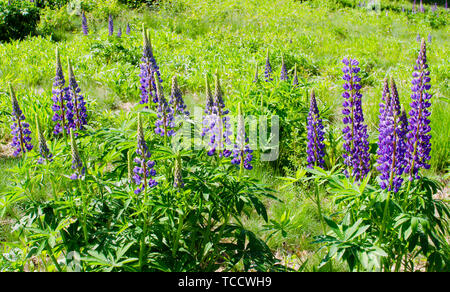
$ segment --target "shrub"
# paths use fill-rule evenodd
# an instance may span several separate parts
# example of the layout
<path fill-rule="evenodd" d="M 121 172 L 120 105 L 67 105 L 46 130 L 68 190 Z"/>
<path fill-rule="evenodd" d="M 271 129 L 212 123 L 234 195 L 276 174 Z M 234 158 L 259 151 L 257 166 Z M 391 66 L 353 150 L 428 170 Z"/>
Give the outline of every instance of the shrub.
<path fill-rule="evenodd" d="M 26 2 L 19 2 L 9 5 L 3 2 L 0 5 L 0 41 L 7 41 L 11 39 L 21 39 L 31 34 L 35 34 L 36 30 L 37 23 L 39 20 L 39 9 L 33 6 Z"/>

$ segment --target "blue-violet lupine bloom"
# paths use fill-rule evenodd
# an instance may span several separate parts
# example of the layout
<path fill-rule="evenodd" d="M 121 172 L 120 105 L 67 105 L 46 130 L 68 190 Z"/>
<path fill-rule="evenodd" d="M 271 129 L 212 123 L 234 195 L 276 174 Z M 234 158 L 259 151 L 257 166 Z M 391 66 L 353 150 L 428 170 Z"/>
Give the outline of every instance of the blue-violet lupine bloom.
<path fill-rule="evenodd" d="M 155 123 L 155 133 L 161 136 L 174 136 L 176 132 L 172 129 L 175 128 L 175 125 L 173 109 L 169 105 L 164 95 L 162 87 L 160 83 L 156 71 L 154 74 L 154 78 L 156 81 L 156 85 L 158 101 L 157 114 L 158 119 Z"/>
<path fill-rule="evenodd" d="M 129 24 L 130 23 L 127 23 L 126 30 L 126 34 L 129 35 L 130 35 L 131 30 Z"/>
<path fill-rule="evenodd" d="M 315 166 L 321 167 L 322 168 L 325 162 L 323 158 L 325 154 L 324 149 L 325 145 L 323 141 L 324 141 L 324 134 L 322 120 L 320 117 L 318 109 L 314 91 L 312 91 L 310 99 L 310 108 L 307 120 L 307 152 L 308 156 L 307 160 L 309 169 Z"/>
<path fill-rule="evenodd" d="M 11 84 L 9 84 L 10 94 L 12 106 L 12 115 L 11 134 L 13 137 L 12 141 L 11 146 L 15 148 L 13 155 L 16 157 L 21 153 L 29 152 L 34 147 L 31 143 L 31 138 L 30 136 L 31 132 L 29 128 L 29 124 L 25 122 L 25 117 L 19 105 L 15 94 Z"/>
<path fill-rule="evenodd" d="M 343 155 L 344 163 L 349 168 L 344 171 L 347 177 L 354 177 L 358 182 L 366 176 L 370 169 L 369 143 L 368 140 L 367 127 L 364 123 L 362 107 L 362 95 L 360 92 L 361 86 L 359 83 L 361 79 L 358 75 L 360 68 L 358 67 L 359 63 L 357 60 L 344 58 L 342 62 L 344 63 L 343 73 L 344 73 L 343 79 L 345 80 L 343 87 L 345 91 L 342 96 L 346 99 L 343 104 L 344 108 L 342 112 L 345 116 L 343 119 L 344 127 L 343 132 L 345 141 L 343 146 L 346 152 Z"/>
<path fill-rule="evenodd" d="M 206 95 L 206 100 L 204 113 L 202 123 L 203 123 L 203 127 L 201 135 L 203 137 L 207 135 L 208 134 L 209 136 L 211 132 L 213 127 L 215 126 L 215 122 L 213 117 L 214 99 L 210 89 L 208 78 L 207 74 L 205 77 L 205 85 L 206 89 L 205 91 Z"/>
<path fill-rule="evenodd" d="M 80 94 L 81 90 L 78 85 L 73 70 L 70 60 L 68 60 L 68 70 L 69 88 L 67 92 L 69 96 L 70 101 L 72 105 L 71 109 L 73 117 L 73 125 L 70 127 L 78 130 L 82 130 L 87 123 L 87 114 L 86 103 L 82 94 Z"/>
<path fill-rule="evenodd" d="M 46 161 L 48 162 L 52 162 L 53 160 L 53 156 L 48 147 L 47 144 L 46 140 L 41 128 L 39 119 L 36 113 L 35 117 L 36 123 L 36 129 L 38 137 L 38 144 L 40 156 L 37 162 L 38 164 L 42 164 Z"/>
<path fill-rule="evenodd" d="M 288 80 L 288 75 L 286 66 L 284 61 L 284 57 L 282 55 L 282 63 L 281 68 L 280 79 L 281 81 L 285 81 Z"/>
<path fill-rule="evenodd" d="M 139 73 L 141 88 L 141 99 L 140 104 L 149 104 L 149 98 L 151 97 L 154 103 L 158 103 L 158 99 L 156 89 L 155 73 L 158 78 L 160 83 L 162 83 L 162 78 L 161 80 L 159 68 L 154 57 L 151 43 L 149 35 L 147 31 L 143 27 L 143 54 L 141 60 L 142 62 L 140 66 L 140 75 Z"/>
<path fill-rule="evenodd" d="M 424 13 L 425 11 L 422 0 L 420 0 L 420 12 Z"/>
<path fill-rule="evenodd" d="M 420 34 L 418 32 L 416 39 L 417 42 L 420 42 L 421 40 Z"/>
<path fill-rule="evenodd" d="M 184 117 L 185 116 L 189 116 L 190 114 L 188 110 L 186 109 L 187 107 L 184 102 L 183 96 L 181 91 L 178 85 L 177 78 L 175 75 L 172 78 L 171 94 L 169 102 L 172 105 L 173 109 L 172 109 L 175 115 Z"/>
<path fill-rule="evenodd" d="M 269 50 L 267 49 L 266 59 L 265 70 L 265 81 L 268 82 L 273 80 L 271 76 L 272 72 L 272 68 L 270 63 L 269 54 Z"/>
<path fill-rule="evenodd" d="M 52 110 L 55 112 L 52 118 L 52 122 L 56 122 L 53 133 L 56 135 L 60 134 L 64 130 L 68 132 L 70 127 L 69 125 L 72 125 L 73 121 L 73 116 L 71 112 L 67 113 L 68 111 L 68 106 L 71 106 L 70 94 L 69 96 L 68 92 L 68 87 L 65 87 L 65 80 L 62 68 L 58 49 L 56 49 L 56 74 L 54 80 L 52 92 L 53 94 L 52 100 L 53 100 Z"/>
<path fill-rule="evenodd" d="M 155 164 L 155 161 L 150 160 L 151 154 L 149 151 L 145 138 L 143 130 L 142 122 L 140 114 L 138 114 L 137 144 L 137 148 L 136 152 L 138 156 L 133 161 L 138 165 L 133 168 L 134 175 L 133 177 L 135 184 L 139 186 L 134 192 L 138 194 L 145 190 L 147 187 L 152 188 L 158 184 L 155 179 L 151 178 L 157 174 L 154 168 Z"/>
<path fill-rule="evenodd" d="M 384 82 L 382 101 L 380 105 L 380 112 L 379 135 L 378 148 L 377 153 L 379 157 L 377 161 L 378 164 L 377 169 L 380 173 L 379 180 L 380 187 L 389 191 L 397 192 L 400 188 L 403 181 L 402 175 L 405 165 L 404 153 L 405 155 L 405 131 L 404 124 L 401 119 L 400 112 L 396 107 L 393 95 L 391 98 L 387 78 Z M 395 86 L 395 82 L 391 79 L 391 91 Z"/>
<path fill-rule="evenodd" d="M 292 84 L 294 87 L 298 86 L 299 82 L 298 81 L 297 69 L 297 65 L 295 63 L 294 70 L 294 75 Z"/>
<path fill-rule="evenodd" d="M 244 117 L 241 110 L 241 105 L 239 102 L 238 106 L 238 110 L 237 133 L 235 139 L 234 149 L 232 151 L 232 156 L 231 163 L 237 166 L 239 166 L 243 169 L 251 170 L 253 168 L 251 162 L 253 157 L 252 152 L 254 151 L 250 149 L 248 136 L 246 136 L 245 127 Z"/>
<path fill-rule="evenodd" d="M 69 177 L 73 180 L 81 179 L 85 174 L 85 167 L 84 167 L 80 156 L 78 150 L 73 129 L 70 129 L 70 133 L 71 151 L 72 164 L 72 168 L 75 172 Z"/>
<path fill-rule="evenodd" d="M 225 109 L 225 105 L 222 91 L 218 74 L 216 71 L 215 79 L 214 105 L 212 111 L 211 119 L 210 134 L 210 140 L 209 144 L 211 147 L 209 151 L 208 150 L 208 155 L 212 156 L 217 150 L 220 157 L 230 157 L 231 151 L 227 149 L 227 145 L 231 145 L 230 135 L 232 134 L 230 128 L 230 117 L 228 116 L 229 110 Z"/>
<path fill-rule="evenodd" d="M 87 21 L 84 10 L 82 13 L 82 30 L 84 35 L 88 35 L 89 31 L 88 28 Z"/>
<path fill-rule="evenodd" d="M 428 68 L 426 54 L 426 44 L 425 39 L 422 39 L 420 51 L 414 69 L 412 82 L 411 107 L 408 129 L 407 140 L 407 157 L 408 163 L 405 172 L 409 174 L 409 180 L 421 178 L 418 173 L 421 168 L 430 169 L 428 162 L 430 159 L 431 144 L 430 143 L 431 136 L 429 133 L 431 130 L 429 117 L 431 113 L 428 109 L 431 105 L 430 99 L 433 96 L 428 92 L 431 88 Z"/>
<path fill-rule="evenodd" d="M 120 27 L 118 28 L 117 37 L 119 37 L 120 38 L 122 34 L 122 31 Z"/>
<path fill-rule="evenodd" d="M 109 36 L 113 36 L 114 28 L 113 23 L 113 19 L 111 15 L 109 15 L 108 24 L 108 28 Z"/>
<path fill-rule="evenodd" d="M 431 32 L 428 36 L 428 42 L 431 43 L 432 41 L 432 37 Z"/>

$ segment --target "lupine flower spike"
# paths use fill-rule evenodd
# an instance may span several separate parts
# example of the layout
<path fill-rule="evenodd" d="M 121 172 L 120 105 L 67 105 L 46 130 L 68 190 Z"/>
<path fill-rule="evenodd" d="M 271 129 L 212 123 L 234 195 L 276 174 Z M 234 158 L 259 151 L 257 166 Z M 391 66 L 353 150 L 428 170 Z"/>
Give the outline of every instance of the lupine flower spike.
<path fill-rule="evenodd" d="M 183 99 L 182 93 L 178 85 L 177 78 L 176 76 L 173 76 L 172 79 L 171 93 L 171 97 L 169 103 L 170 104 L 171 104 L 173 108 L 172 109 L 173 113 L 178 116 L 189 116 L 190 112 L 186 110 L 186 106 Z"/>
<path fill-rule="evenodd" d="M 80 157 L 77 146 L 73 129 L 70 129 L 71 152 L 72 164 L 72 168 L 75 172 L 69 177 L 73 180 L 80 179 L 85 175 L 85 168 Z"/>
<path fill-rule="evenodd" d="M 420 34 L 418 32 L 416 39 L 417 42 L 420 42 L 421 40 Z"/>
<path fill-rule="evenodd" d="M 280 79 L 281 81 L 285 81 L 289 79 L 288 78 L 286 66 L 285 64 L 283 54 L 282 57 L 282 63 L 281 68 Z"/>
<path fill-rule="evenodd" d="M 211 155 L 215 152 L 216 148 L 219 152 L 219 157 L 223 156 L 227 157 L 231 154 L 230 150 L 226 149 L 226 145 L 230 145 L 231 143 L 230 137 L 231 133 L 230 128 L 231 126 L 229 122 L 230 118 L 227 116 L 230 110 L 225 109 L 225 105 L 222 91 L 218 74 L 216 71 L 215 78 L 214 107 L 213 108 L 214 122 L 214 126 L 212 126 L 212 132 L 210 144 L 212 147 L 209 153 L 207 154 Z"/>
<path fill-rule="evenodd" d="M 345 126 L 343 132 L 345 141 L 343 146 L 346 152 L 343 155 L 344 163 L 349 168 L 345 170 L 346 177 L 353 177 L 359 181 L 365 177 L 369 171 L 370 167 L 369 144 L 368 140 L 367 127 L 364 123 L 361 100 L 363 95 L 360 92 L 361 86 L 359 83 L 361 79 L 358 75 L 360 68 L 358 67 L 359 63 L 357 60 L 344 58 L 342 62 L 344 63 L 343 73 L 344 73 L 343 79 L 345 80 L 343 87 L 345 91 L 342 96 L 346 99 L 343 104 L 344 108 L 342 112 L 344 115 L 343 122 Z"/>
<path fill-rule="evenodd" d="M 244 117 L 241 109 L 241 105 L 239 102 L 238 107 L 238 116 L 236 140 L 234 146 L 232 153 L 233 158 L 231 161 L 231 163 L 237 166 L 240 166 L 241 170 L 244 169 L 250 170 L 253 168 L 251 162 L 253 157 L 252 152 L 254 151 L 250 149 L 248 136 L 246 136 L 245 127 Z"/>
<path fill-rule="evenodd" d="M 136 152 L 138 156 L 133 161 L 138 165 L 133 168 L 134 175 L 133 178 L 135 183 L 139 187 L 134 191 L 137 195 L 146 189 L 147 187 L 151 188 L 156 187 L 157 183 L 152 177 L 156 176 L 156 171 L 154 170 L 155 162 L 150 160 L 151 154 L 148 149 L 143 130 L 142 122 L 140 114 L 138 114 L 137 144 L 137 148 Z"/>
<path fill-rule="evenodd" d="M 182 188 L 184 187 L 184 183 L 182 177 L 182 165 L 181 156 L 178 156 L 176 160 L 175 159 L 174 170 L 174 187 L 177 188 Z"/>
<path fill-rule="evenodd" d="M 268 82 L 273 80 L 271 76 L 272 72 L 272 69 L 269 58 L 269 50 L 267 49 L 266 57 L 265 72 L 265 81 Z"/>
<path fill-rule="evenodd" d="M 25 122 L 25 117 L 20 107 L 18 102 L 14 91 L 11 84 L 9 84 L 10 94 L 12 106 L 12 117 L 11 134 L 13 137 L 11 145 L 15 150 L 13 154 L 16 158 L 20 153 L 25 153 L 31 151 L 33 147 L 30 136 L 31 132 L 29 128 L 29 124 Z"/>
<path fill-rule="evenodd" d="M 70 114 L 67 114 L 68 108 L 68 103 L 70 103 L 70 96 L 68 93 L 68 87 L 65 87 L 65 81 L 62 68 L 58 49 L 56 49 L 56 74 L 53 85 L 53 91 L 52 89 L 53 96 L 52 98 L 53 102 L 52 109 L 54 113 L 52 121 L 56 122 L 53 133 L 56 135 L 60 134 L 63 131 L 69 131 L 69 125 L 71 125 L 73 121 L 72 118 L 74 117 Z"/>
<path fill-rule="evenodd" d="M 82 30 L 84 35 L 88 35 L 89 31 L 88 28 L 87 21 L 84 10 L 82 13 Z"/>
<path fill-rule="evenodd" d="M 293 81 L 292 85 L 295 87 L 298 86 L 298 79 L 297 70 L 297 66 L 295 63 L 294 70 L 294 74 Z"/>
<path fill-rule="evenodd" d="M 206 86 L 205 94 L 206 100 L 204 114 L 202 124 L 203 122 L 203 127 L 201 135 L 203 137 L 208 134 L 210 134 L 215 124 L 213 117 L 214 100 L 211 92 L 207 75 L 205 77 L 205 88 Z"/>
<path fill-rule="evenodd" d="M 428 42 L 431 43 L 432 41 L 432 37 L 431 32 L 428 36 Z"/>
<path fill-rule="evenodd" d="M 255 83 L 259 81 L 258 70 L 258 64 L 256 64 L 255 68 L 255 72 L 253 82 Z"/>
<path fill-rule="evenodd" d="M 129 24 L 130 23 L 127 23 L 126 30 L 126 34 L 129 35 L 130 35 L 131 30 Z"/>
<path fill-rule="evenodd" d="M 143 54 L 141 60 L 142 62 L 140 66 L 140 76 L 141 90 L 141 99 L 140 104 L 149 104 L 149 97 L 152 97 L 153 102 L 158 104 L 158 100 L 156 90 L 156 82 L 154 77 L 156 72 L 159 82 L 163 82 L 160 76 L 159 68 L 154 57 L 149 35 L 147 31 L 143 27 Z"/>
<path fill-rule="evenodd" d="M 40 156 L 37 162 L 38 164 L 42 164 L 46 161 L 48 162 L 52 162 L 53 160 L 53 156 L 50 152 L 49 148 L 48 148 L 46 140 L 41 128 L 39 119 L 37 115 L 38 114 L 35 114 L 36 126 L 36 130 L 38 137 L 38 144 Z"/>
<path fill-rule="evenodd" d="M 428 92 L 431 87 L 427 62 L 426 51 L 426 44 L 425 39 L 422 39 L 421 46 L 418 58 L 414 67 L 413 78 L 412 82 L 411 107 L 407 138 L 407 166 L 405 170 L 409 175 L 410 180 L 421 178 L 418 173 L 421 168 L 430 169 L 428 162 L 430 159 L 431 144 L 430 143 L 431 136 L 429 133 L 431 129 L 429 117 L 431 114 L 428 108 L 432 105 L 430 102 L 432 95 Z"/>
<path fill-rule="evenodd" d="M 122 34 L 122 31 L 120 27 L 118 29 L 117 37 L 119 37 L 120 38 Z"/>
<path fill-rule="evenodd" d="M 400 188 L 403 181 L 402 174 L 404 170 L 405 162 L 404 158 L 405 148 L 404 125 L 401 120 L 399 103 L 398 102 L 398 94 L 396 90 L 395 82 L 391 79 L 391 86 L 392 96 L 391 96 L 387 79 L 385 79 L 383 89 L 382 102 L 380 105 L 380 113 L 379 136 L 377 155 L 379 156 L 377 162 L 378 164 L 377 169 L 380 173 L 379 180 L 380 187 L 389 191 L 397 192 Z"/>
<path fill-rule="evenodd" d="M 162 87 L 158 79 L 156 71 L 154 74 L 154 78 L 156 81 L 157 96 L 158 100 L 157 115 L 158 119 L 155 123 L 155 133 L 161 136 L 165 136 L 169 137 L 175 135 L 175 131 L 173 129 L 175 126 L 174 120 L 173 109 L 169 105 L 166 99 L 165 99 Z"/>
<path fill-rule="evenodd" d="M 80 94 L 81 90 L 78 85 L 73 70 L 70 60 L 68 58 L 68 71 L 69 87 L 67 93 L 69 97 L 71 107 L 68 107 L 68 112 L 73 116 L 72 120 L 72 125 L 68 126 L 77 130 L 82 130 L 87 123 L 87 114 L 86 103 L 82 94 Z M 74 134 L 77 136 L 77 133 Z"/>
<path fill-rule="evenodd" d="M 109 15 L 108 24 L 108 28 L 109 36 L 113 36 L 114 28 L 113 23 L 113 19 L 111 15 Z"/>
<path fill-rule="evenodd" d="M 314 91 L 312 90 L 310 100 L 310 108 L 307 120 L 308 121 L 307 128 L 307 136 L 308 140 L 307 145 L 307 151 L 308 157 L 307 159 L 308 163 L 308 167 L 312 168 L 316 166 L 323 168 L 324 163 L 325 163 L 323 158 L 325 154 L 324 151 L 324 134 L 322 120 L 319 115 L 317 104 Z"/>

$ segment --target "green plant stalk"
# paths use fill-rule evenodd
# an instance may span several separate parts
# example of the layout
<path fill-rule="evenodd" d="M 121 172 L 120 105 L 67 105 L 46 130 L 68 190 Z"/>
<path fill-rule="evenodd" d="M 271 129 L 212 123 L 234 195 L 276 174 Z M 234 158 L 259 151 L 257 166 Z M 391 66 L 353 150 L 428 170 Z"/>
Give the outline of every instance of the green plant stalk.
<path fill-rule="evenodd" d="M 55 257 L 51 248 L 48 243 L 47 241 L 45 244 L 47 252 L 48 252 L 51 259 L 53 263 L 58 271 L 58 272 L 62 272 L 62 269 L 58 263 Z M 38 222 L 41 228 L 44 229 L 44 227 L 42 221 L 38 215 Z"/>
<path fill-rule="evenodd" d="M 315 196 L 318 209 L 319 216 L 321 223 L 324 235 L 325 233 L 326 235 L 326 227 L 324 221 L 322 212 L 321 208 L 320 197 L 318 189 L 318 183 L 316 178 L 315 182 L 315 186 L 314 188 L 315 192 Z"/>
<path fill-rule="evenodd" d="M 147 231 L 147 222 L 148 218 L 147 209 L 147 189 L 148 189 L 146 173 L 146 165 L 147 164 L 143 163 L 144 183 L 144 193 L 143 206 L 142 206 L 144 210 L 143 217 L 143 231 L 140 240 L 139 261 L 139 265 L 140 271 L 143 271 L 144 265 L 145 244 L 145 238 Z"/>
<path fill-rule="evenodd" d="M 175 260 L 176 253 L 178 248 L 179 240 L 181 233 L 182 228 L 184 223 L 185 215 L 183 214 L 179 220 L 179 222 L 176 234 L 175 240 L 172 251 L 172 256 Z"/>
<path fill-rule="evenodd" d="M 389 211 L 389 204 L 392 191 L 388 191 L 388 195 L 386 199 L 386 202 L 383 214 L 382 223 L 380 231 L 379 240 L 382 240 L 384 233 L 383 235 L 386 226 L 386 222 Z"/>

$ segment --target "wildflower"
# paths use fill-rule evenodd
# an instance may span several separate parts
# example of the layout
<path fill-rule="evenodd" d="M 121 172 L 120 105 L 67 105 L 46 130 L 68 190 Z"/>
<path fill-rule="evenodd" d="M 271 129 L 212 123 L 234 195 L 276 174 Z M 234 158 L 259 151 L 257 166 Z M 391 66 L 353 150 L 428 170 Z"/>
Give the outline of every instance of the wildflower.
<path fill-rule="evenodd" d="M 255 82 L 255 83 L 259 81 L 258 70 L 258 64 L 256 64 L 254 77 L 253 82 Z"/>
<path fill-rule="evenodd" d="M 369 150 L 367 127 L 364 123 L 361 100 L 362 96 L 360 92 L 361 86 L 359 83 L 361 79 L 358 75 L 360 68 L 358 67 L 359 63 L 357 60 L 344 58 L 342 62 L 344 63 L 343 73 L 344 73 L 343 79 L 345 80 L 343 87 L 345 91 L 342 96 L 343 96 L 345 100 L 343 104 L 344 108 L 342 112 L 345 116 L 343 119 L 344 127 L 343 132 L 345 141 L 343 146 L 346 152 L 343 155 L 344 163 L 350 170 L 345 170 L 346 177 L 351 176 L 357 180 L 361 180 L 366 176 L 369 171 L 369 166 L 370 159 L 368 150 Z"/>
<path fill-rule="evenodd" d="M 130 23 L 127 23 L 126 30 L 126 34 L 129 35 L 130 35 L 131 30 L 129 24 Z"/>
<path fill-rule="evenodd" d="M 174 114 L 182 116 L 189 116 L 190 112 L 186 110 L 186 106 L 183 99 L 182 93 L 178 85 L 176 76 L 172 77 L 171 98 L 169 104 L 173 105 L 173 109 L 172 110 Z"/>
<path fill-rule="evenodd" d="M 417 42 L 420 42 L 421 40 L 420 34 L 418 32 L 416 39 Z"/>
<path fill-rule="evenodd" d="M 430 100 L 432 96 L 428 91 L 431 89 L 429 74 L 426 55 L 426 44 L 425 39 L 422 39 L 420 52 L 414 68 L 412 84 L 411 107 L 408 129 L 407 140 L 407 157 L 408 163 L 406 169 L 406 173 L 409 173 L 409 180 L 421 178 L 420 177 L 417 172 L 422 168 L 429 169 L 430 165 L 427 163 L 430 158 L 431 145 L 430 142 L 431 136 L 429 133 L 431 129 L 429 117 L 431 114 L 428 109 L 431 105 Z"/>
<path fill-rule="evenodd" d="M 182 177 L 182 163 L 181 158 L 179 155 L 175 161 L 174 170 L 174 187 L 177 188 L 182 188 L 184 187 L 184 183 Z"/>
<path fill-rule="evenodd" d="M 65 87 L 65 81 L 62 69 L 59 53 L 58 49 L 56 49 L 56 74 L 53 85 L 53 89 L 52 91 L 53 95 L 52 99 L 54 104 L 53 103 L 52 110 L 55 112 L 53 116 L 52 121 L 56 122 L 53 133 L 56 135 L 60 134 L 64 130 L 69 131 L 69 125 L 71 125 L 73 121 L 73 117 L 71 113 L 67 114 L 68 108 L 68 103 L 70 103 L 70 96 L 68 93 L 68 87 Z"/>
<path fill-rule="evenodd" d="M 251 150 L 249 144 L 248 145 L 249 140 L 246 136 L 244 118 L 241 111 L 241 105 L 239 102 L 238 107 L 238 119 L 236 140 L 234 146 L 232 153 L 233 159 L 232 157 L 231 163 L 242 168 L 249 170 L 253 169 L 251 163 L 253 156 L 252 154 L 253 150 Z"/>
<path fill-rule="evenodd" d="M 25 122 L 25 117 L 19 105 L 15 94 L 11 84 L 9 84 L 10 94 L 12 106 L 12 117 L 11 134 L 13 137 L 11 145 L 15 150 L 13 154 L 16 158 L 21 152 L 23 153 L 28 152 L 32 150 L 33 146 L 30 142 L 32 141 L 30 136 L 31 132 L 29 128 L 29 124 Z"/>
<path fill-rule="evenodd" d="M 138 156 L 133 161 L 138 165 L 133 168 L 134 177 L 133 177 L 135 184 L 139 186 L 134 192 L 138 194 L 145 190 L 146 187 L 153 188 L 158 184 L 152 177 L 156 176 L 156 171 L 154 170 L 155 162 L 148 159 L 152 156 L 148 149 L 143 130 L 142 122 L 140 114 L 138 114 L 137 144 L 137 148 L 136 152 Z"/>
<path fill-rule="evenodd" d="M 70 60 L 68 58 L 68 73 L 69 85 L 67 93 L 68 97 L 69 95 L 68 101 L 69 99 L 71 107 L 68 107 L 68 112 L 70 111 L 73 117 L 72 119 L 73 123 L 69 126 L 75 129 L 82 130 L 83 126 L 87 124 L 87 114 L 86 103 L 84 99 L 83 95 L 80 94 L 81 90 L 78 85 L 73 70 Z"/>
<path fill-rule="evenodd" d="M 113 23 L 113 19 L 111 15 L 109 15 L 108 24 L 108 26 L 109 36 L 113 36 L 114 28 Z"/>
<path fill-rule="evenodd" d="M 428 36 L 428 42 L 431 43 L 432 41 L 432 39 L 431 32 Z"/>
<path fill-rule="evenodd" d="M 122 31 L 120 27 L 118 29 L 117 37 L 119 37 L 120 38 L 122 34 Z"/>
<path fill-rule="evenodd" d="M 281 67 L 280 80 L 283 81 L 287 80 L 288 79 L 286 66 L 284 61 L 284 57 L 282 55 L 282 63 Z"/>
<path fill-rule="evenodd" d="M 72 168 L 75 172 L 69 177 L 73 180 L 80 179 L 85 175 L 85 167 L 84 167 L 78 151 L 77 145 L 75 139 L 74 130 L 70 129 L 71 152 L 72 164 Z"/>
<path fill-rule="evenodd" d="M 416 0 L 414 0 L 413 5 L 412 12 L 415 13 L 416 12 L 415 8 L 416 4 Z"/>
<path fill-rule="evenodd" d="M 154 103 L 158 103 L 158 99 L 156 89 L 156 82 L 154 76 L 158 77 L 160 84 L 162 80 L 160 76 L 159 68 L 154 57 L 149 35 L 143 27 L 143 54 L 141 60 L 142 62 L 140 66 L 140 75 L 139 73 L 141 88 L 141 99 L 140 104 L 148 104 L 150 95 Z"/>
<path fill-rule="evenodd" d="M 265 78 L 266 82 L 272 81 L 273 79 L 271 77 L 272 69 L 269 58 L 269 50 L 267 49 L 266 59 L 265 70 Z"/>
<path fill-rule="evenodd" d="M 40 164 L 44 163 L 44 161 L 52 162 L 53 160 L 53 155 L 51 154 L 49 149 L 44 135 L 40 126 L 40 122 L 38 117 L 36 113 L 35 117 L 36 123 L 36 129 L 38 137 L 38 142 L 40 157 L 36 163 Z"/>
<path fill-rule="evenodd" d="M 313 168 L 311 167 L 316 166 L 323 167 L 324 162 L 323 158 L 325 154 L 323 150 L 325 146 L 323 142 L 324 138 L 324 134 L 323 130 L 322 119 L 320 118 L 316 100 L 314 91 L 312 91 L 310 101 L 310 108 L 308 116 L 307 133 L 308 140 L 307 145 L 307 151 L 308 156 L 307 160 L 309 164 L 308 167 Z"/>
<path fill-rule="evenodd" d="M 82 30 L 84 35 L 88 35 L 89 32 L 87 24 L 87 21 L 84 10 L 82 13 Z"/>
<path fill-rule="evenodd" d="M 167 136 L 169 137 L 175 135 L 175 130 L 171 129 L 175 127 L 173 112 L 173 109 L 169 105 L 165 99 L 162 87 L 159 81 L 156 72 L 153 77 L 156 81 L 156 85 L 158 102 L 157 112 L 158 111 L 157 115 L 158 119 L 155 123 L 155 133 L 156 133 L 162 136 Z"/>
<path fill-rule="evenodd" d="M 204 113 L 207 114 L 203 116 L 203 127 L 201 135 L 203 137 L 208 133 L 210 133 L 215 124 L 214 123 L 213 117 L 214 99 L 210 89 L 208 78 L 209 77 L 205 76 L 206 97 L 206 101 Z"/>
<path fill-rule="evenodd" d="M 379 182 L 381 188 L 396 192 L 400 189 L 403 179 L 401 176 L 404 170 L 405 164 L 405 140 L 406 130 L 404 121 L 400 113 L 400 109 L 397 105 L 398 94 L 396 90 L 395 82 L 391 78 L 391 90 L 393 94 L 391 98 L 387 79 L 385 79 L 382 100 L 383 101 L 380 105 L 379 137 L 377 154 L 379 155 L 377 162 L 378 163 L 377 170 L 380 171 Z"/>
<path fill-rule="evenodd" d="M 298 79 L 297 70 L 297 66 L 295 63 L 294 70 L 294 74 L 293 81 L 292 85 L 295 87 L 298 86 Z"/>
<path fill-rule="evenodd" d="M 420 9 L 419 7 L 420 11 L 420 12 L 424 13 L 425 11 L 422 1 L 423 0 L 420 0 Z"/>

